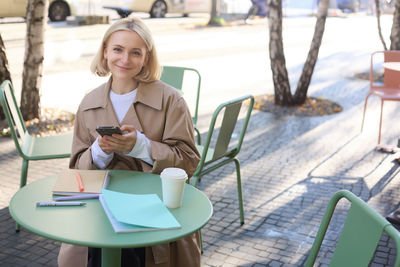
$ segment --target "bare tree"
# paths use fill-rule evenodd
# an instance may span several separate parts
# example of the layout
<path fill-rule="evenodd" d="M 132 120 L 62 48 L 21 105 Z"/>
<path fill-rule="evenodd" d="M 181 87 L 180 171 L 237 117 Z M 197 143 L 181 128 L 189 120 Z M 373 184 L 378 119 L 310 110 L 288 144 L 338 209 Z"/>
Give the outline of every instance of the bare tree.
<path fill-rule="evenodd" d="M 304 103 L 306 99 L 309 86 L 317 59 L 318 59 L 319 49 L 321 45 L 322 39 L 324 33 L 326 20 L 328 12 L 329 4 L 329 0 L 321 0 L 319 5 L 313 38 L 311 44 L 310 49 L 299 80 L 295 94 L 294 100 L 294 104 L 300 105 Z"/>
<path fill-rule="evenodd" d="M 293 105 L 293 100 L 290 88 L 289 80 L 286 65 L 285 57 L 283 48 L 282 25 L 282 0 L 270 0 L 268 4 L 269 16 L 269 39 L 270 37 L 269 46 L 269 52 L 275 92 L 275 104 L 283 105 L 286 106 Z"/>
<path fill-rule="evenodd" d="M 380 4 L 380 0 L 375 0 L 376 14 L 377 20 L 377 24 L 379 37 L 381 41 L 385 51 L 386 49 L 387 51 L 387 46 L 383 37 L 381 29 L 380 17 L 381 11 Z"/>
<path fill-rule="evenodd" d="M 5 80 L 10 80 L 11 82 L 11 76 L 8 67 L 8 62 L 6 54 L 5 46 L 2 38 L 0 33 L 0 84 Z M 2 109 L 0 109 L 0 120 L 6 119 Z"/>
<path fill-rule="evenodd" d="M 395 5 L 395 9 L 393 17 L 393 21 L 390 38 L 391 42 L 390 46 L 390 50 L 400 50 L 400 0 L 396 0 Z"/>
<path fill-rule="evenodd" d="M 329 4 L 329 0 L 321 0 L 318 5 L 318 10 L 316 23 L 313 37 L 308 55 L 305 63 L 294 95 L 292 95 L 290 87 L 288 75 L 286 67 L 283 45 L 282 30 L 282 0 L 269 0 L 268 4 L 269 14 L 269 29 L 270 35 L 269 49 L 271 69 L 272 70 L 275 95 L 275 104 L 285 106 L 300 105 L 304 103 L 306 99 L 308 89 L 316 62 L 318 58 L 319 49 L 322 41 Z"/>
<path fill-rule="evenodd" d="M 215 26 L 215 25 L 220 26 L 221 24 L 221 22 L 219 18 L 219 4 L 220 4 L 219 0 L 212 0 L 211 2 L 210 19 L 208 23 L 208 25 Z"/>
<path fill-rule="evenodd" d="M 26 22 L 27 26 L 25 52 L 21 98 L 21 113 L 25 120 L 29 120 L 35 118 L 39 118 L 40 114 L 40 92 L 44 54 L 44 33 L 47 20 L 48 0 L 30 0 L 28 1 Z"/>

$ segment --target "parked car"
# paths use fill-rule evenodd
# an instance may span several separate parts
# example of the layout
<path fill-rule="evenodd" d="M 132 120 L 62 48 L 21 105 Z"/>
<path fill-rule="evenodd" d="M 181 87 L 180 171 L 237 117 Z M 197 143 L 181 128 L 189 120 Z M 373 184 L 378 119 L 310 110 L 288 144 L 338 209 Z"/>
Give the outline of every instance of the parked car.
<path fill-rule="evenodd" d="M 0 0 L 0 18 L 7 17 L 26 17 L 26 12 L 28 0 Z M 73 8 L 67 0 L 49 0 L 49 7 L 48 16 L 51 21 L 62 21 L 66 20 L 67 16 L 73 15 Z"/>
<path fill-rule="evenodd" d="M 336 0 L 337 6 L 340 10 L 345 11 L 355 12 L 359 11 L 360 5 L 360 1 L 358 0 Z"/>
<path fill-rule="evenodd" d="M 375 9 L 375 0 L 336 0 L 337 6 L 337 7 L 343 11 L 354 12 L 356 12 L 362 10 L 366 10 L 368 11 L 372 9 Z M 381 9 L 383 10 L 388 7 L 390 6 L 394 6 L 394 0 L 379 0 Z"/>
<path fill-rule="evenodd" d="M 100 0 L 104 8 L 115 10 L 121 17 L 125 17 L 129 16 L 133 12 L 144 12 L 149 13 L 151 18 L 159 18 L 164 17 L 168 13 L 182 13 L 185 17 L 190 13 L 209 13 L 211 6 L 211 0 L 142 0 L 138 1 L 134 0 Z"/>

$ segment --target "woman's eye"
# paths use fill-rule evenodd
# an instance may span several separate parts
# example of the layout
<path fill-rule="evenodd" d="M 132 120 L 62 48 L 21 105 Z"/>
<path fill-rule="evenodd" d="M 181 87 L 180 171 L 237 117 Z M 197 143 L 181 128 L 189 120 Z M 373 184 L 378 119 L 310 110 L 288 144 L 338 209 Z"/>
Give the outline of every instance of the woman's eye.
<path fill-rule="evenodd" d="M 122 51 L 122 49 L 118 48 L 113 48 L 113 51 L 118 52 Z"/>
<path fill-rule="evenodd" d="M 133 50 L 132 55 L 138 56 L 142 54 L 138 51 L 134 51 Z"/>

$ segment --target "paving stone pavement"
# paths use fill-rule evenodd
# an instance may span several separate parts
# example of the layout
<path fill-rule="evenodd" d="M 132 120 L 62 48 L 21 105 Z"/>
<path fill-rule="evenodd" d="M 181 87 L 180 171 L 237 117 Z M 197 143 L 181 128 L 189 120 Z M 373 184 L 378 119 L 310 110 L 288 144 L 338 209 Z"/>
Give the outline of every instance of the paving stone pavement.
<path fill-rule="evenodd" d="M 399 206 L 399 165 L 393 160 L 400 155 L 380 152 L 376 150 L 379 102 L 374 97 L 370 99 L 364 131 L 360 133 L 363 100 L 368 90 L 368 82 L 354 79 L 343 79 L 313 93 L 314 97 L 321 95 L 342 105 L 343 111 L 335 115 L 311 117 L 278 116 L 254 110 L 240 155 L 243 193 L 245 213 L 245 224 L 240 227 L 237 198 L 236 177 L 233 164 L 215 171 L 203 177 L 199 187 L 212 201 L 215 213 L 203 230 L 204 252 L 202 259 L 202 266 L 302 266 L 311 247 L 324 211 L 332 194 L 341 189 L 347 189 L 358 195 L 381 214 L 385 215 Z M 10 138 L 1 138 L 0 145 L 0 266 L 55 266 L 60 243 L 32 234 L 23 228 L 18 234 L 14 230 L 14 223 L 9 213 L 8 206 L 11 197 L 18 188 L 21 162 Z M 328 266 L 348 205 L 340 203 L 338 212 L 334 216 L 315 266 Z M 384 112 L 383 143 L 396 145 L 400 127 L 395 120 L 400 108 L 395 103 L 387 103 Z M 68 159 L 30 162 L 28 183 L 59 171 L 68 166 Z M 389 266 L 393 264 L 395 253 L 391 241 L 384 235 L 370 266 Z M 202 117 L 202 124 L 207 125 L 208 121 Z"/>

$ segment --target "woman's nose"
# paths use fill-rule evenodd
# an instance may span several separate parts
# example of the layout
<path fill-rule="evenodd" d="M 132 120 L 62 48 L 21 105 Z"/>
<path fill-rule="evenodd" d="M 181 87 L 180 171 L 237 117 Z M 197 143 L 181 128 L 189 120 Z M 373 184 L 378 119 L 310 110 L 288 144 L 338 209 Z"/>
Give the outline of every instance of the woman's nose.
<path fill-rule="evenodd" d="M 127 53 L 123 53 L 121 58 L 122 62 L 128 62 L 129 58 L 129 54 Z"/>

